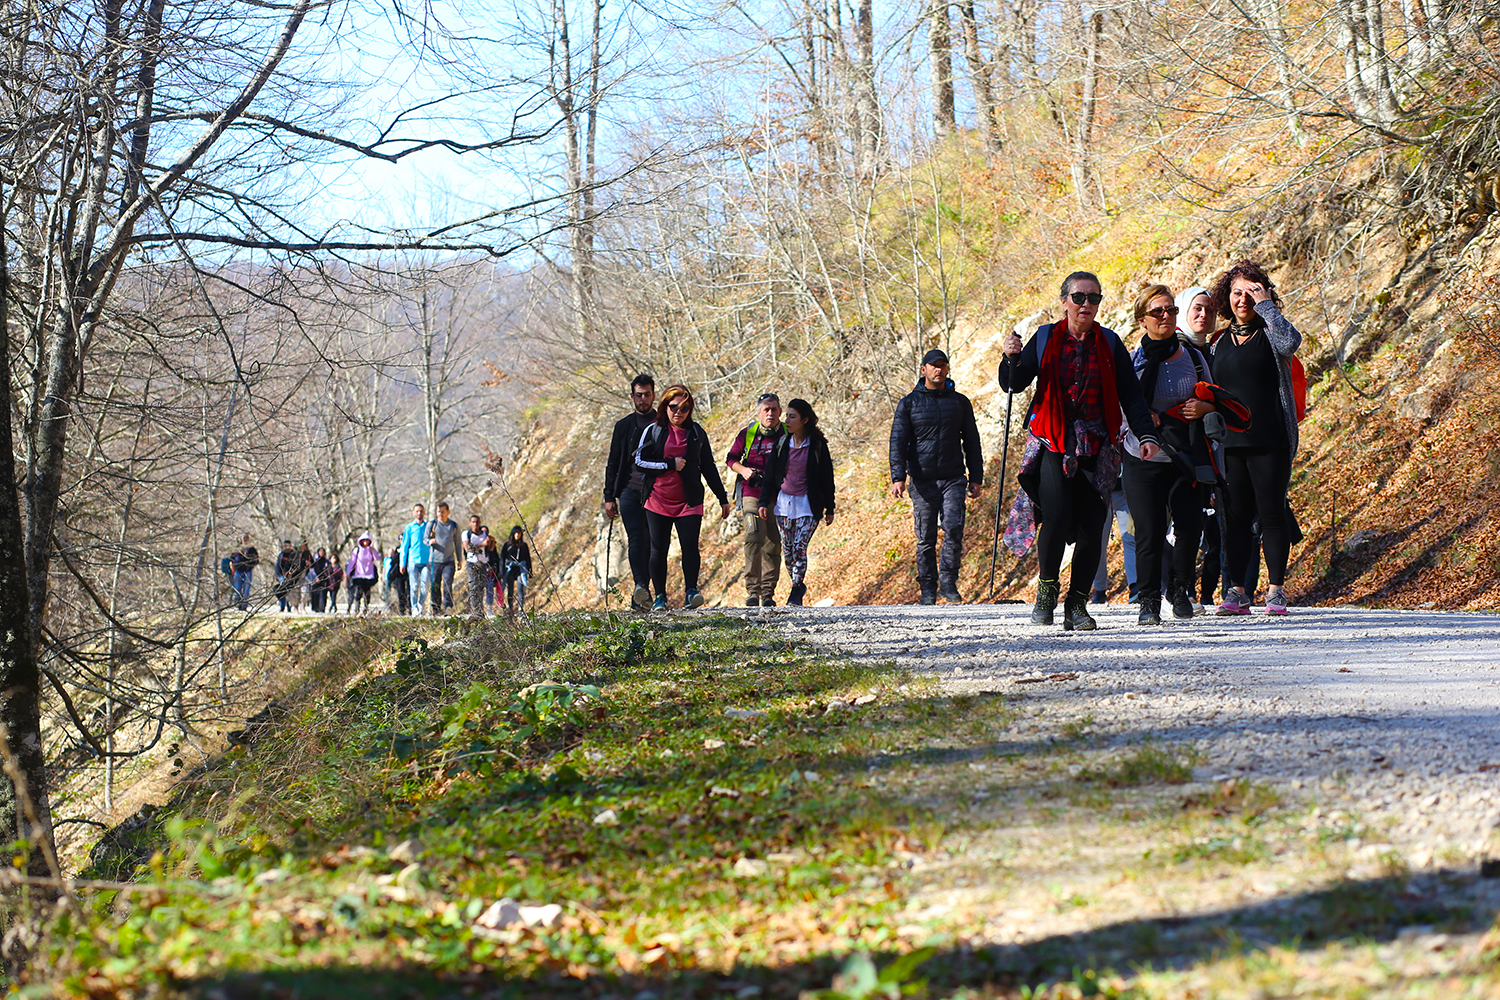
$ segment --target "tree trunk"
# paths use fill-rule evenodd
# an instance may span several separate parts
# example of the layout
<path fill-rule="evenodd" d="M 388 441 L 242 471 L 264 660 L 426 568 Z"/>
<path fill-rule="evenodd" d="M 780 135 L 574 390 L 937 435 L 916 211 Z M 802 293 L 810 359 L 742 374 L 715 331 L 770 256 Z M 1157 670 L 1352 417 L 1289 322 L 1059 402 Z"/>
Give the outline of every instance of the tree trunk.
<path fill-rule="evenodd" d="M 997 153 L 1001 147 L 1000 125 L 994 95 L 993 64 L 984 59 L 979 37 L 974 0 L 960 0 L 960 21 L 964 44 L 964 49 L 974 96 L 978 124 L 986 150 Z"/>
<path fill-rule="evenodd" d="M 52 850 L 52 831 L 40 723 L 41 675 L 36 656 L 36 624 L 28 597 L 29 584 L 16 475 L 12 426 L 9 314 L 10 292 L 4 218 L 0 215 L 0 592 L 7 596 L 0 603 L 0 727 L 14 759 L 4 763 L 13 780 L 0 779 L 0 840 L 29 840 L 39 848 L 32 851 L 27 865 L 30 874 L 46 876 L 49 870 L 45 855 Z"/>
<path fill-rule="evenodd" d="M 1103 11 L 1094 11 L 1084 15 L 1080 26 L 1085 55 L 1082 78 L 1080 111 L 1074 137 L 1075 143 L 1072 173 L 1077 197 L 1082 207 L 1091 208 L 1097 206 L 1096 185 L 1093 161 L 1092 132 L 1097 110 L 1097 91 L 1099 71 L 1099 49 L 1103 28 Z"/>
<path fill-rule="evenodd" d="M 929 56 L 931 75 L 934 127 L 936 135 L 941 138 L 952 134 L 956 128 L 952 63 L 950 14 L 947 0 L 936 0 L 929 12 Z"/>
<path fill-rule="evenodd" d="M 1282 0 L 1263 0 L 1261 14 L 1264 31 L 1276 65 L 1281 100 L 1286 112 L 1288 125 L 1297 144 L 1301 146 L 1306 144 L 1307 138 L 1297 106 L 1292 77 L 1292 66 L 1282 8 Z"/>
<path fill-rule="evenodd" d="M 875 77 L 872 0 L 859 0 L 855 24 L 854 99 L 857 136 L 857 172 L 861 178 L 873 178 L 878 169 L 883 129 Z"/>

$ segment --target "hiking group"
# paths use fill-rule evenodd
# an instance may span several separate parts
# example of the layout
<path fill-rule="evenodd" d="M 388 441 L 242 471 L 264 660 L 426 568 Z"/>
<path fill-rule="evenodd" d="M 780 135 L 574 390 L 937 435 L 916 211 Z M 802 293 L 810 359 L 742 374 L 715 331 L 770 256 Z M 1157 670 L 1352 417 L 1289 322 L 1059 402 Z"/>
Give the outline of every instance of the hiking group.
<path fill-rule="evenodd" d="M 1306 385 L 1295 357 L 1302 336 L 1280 311 L 1276 288 L 1260 265 L 1244 260 L 1227 269 L 1211 287 L 1192 286 L 1176 296 L 1165 284 L 1149 284 L 1133 303 L 1130 351 L 1121 335 L 1095 321 L 1105 294 L 1096 274 L 1074 271 L 1060 285 L 1060 319 L 1039 327 L 1027 341 L 1014 332 L 1003 340 L 997 383 L 1008 394 L 1033 388 L 1004 540 L 1018 557 L 1036 548 L 1040 573 L 1032 622 L 1051 626 L 1060 602 L 1064 631 L 1096 628 L 1087 606 L 1107 598 L 1107 545 L 1113 524 L 1121 531 L 1130 596 L 1142 625 L 1160 625 L 1164 596 L 1175 619 L 1193 618 L 1222 590 L 1217 615 L 1250 614 L 1265 555 L 1265 614 L 1286 615 L 1285 575 L 1291 546 L 1300 536 L 1287 497 Z M 668 608 L 667 562 L 674 530 L 679 545 L 686 608 L 702 607 L 700 542 L 706 492 L 712 492 L 724 520 L 732 508 L 706 429 L 694 419 L 694 395 L 677 383 L 657 397 L 654 379 L 642 373 L 631 384 L 632 411 L 615 424 L 604 474 L 604 513 L 624 523 L 635 610 Z M 757 399 L 755 418 L 734 434 L 723 464 L 734 475 L 733 504 L 742 519 L 746 605 L 771 608 L 784 561 L 790 582 L 787 604 L 805 603 L 808 546 L 819 523 L 833 523 L 836 491 L 828 443 L 810 403 L 766 392 Z M 917 383 L 896 405 L 889 437 L 890 495 L 912 501 L 919 603 L 957 602 L 967 504 L 984 486 L 984 457 L 972 402 L 954 386 L 947 353 L 933 348 L 922 357 Z M 1072 545 L 1069 588 L 1061 589 L 1062 560 Z"/>
<path fill-rule="evenodd" d="M 385 603 L 395 614 L 453 614 L 456 562 L 463 561 L 468 614 L 483 616 L 498 602 L 508 614 L 524 610 L 526 591 L 532 567 L 530 550 L 520 525 L 513 526 L 508 537 L 499 543 L 478 515 L 470 516 L 468 529 L 460 530 L 445 502 L 438 503 L 436 517 L 428 521 L 423 504 L 414 505 L 413 520 L 404 526 L 399 543 L 382 557 L 368 531 L 360 535 L 347 561 L 321 547 L 314 553 L 304 541 L 298 548 L 285 539 L 273 564 L 274 576 L 270 591 L 282 612 L 309 610 L 316 613 L 337 613 L 340 587 L 346 588 L 346 613 L 370 613 L 370 594 L 379 581 L 385 580 Z M 254 570 L 259 564 L 259 553 L 246 534 L 239 549 L 223 559 L 222 566 L 240 611 L 249 610 Z"/>

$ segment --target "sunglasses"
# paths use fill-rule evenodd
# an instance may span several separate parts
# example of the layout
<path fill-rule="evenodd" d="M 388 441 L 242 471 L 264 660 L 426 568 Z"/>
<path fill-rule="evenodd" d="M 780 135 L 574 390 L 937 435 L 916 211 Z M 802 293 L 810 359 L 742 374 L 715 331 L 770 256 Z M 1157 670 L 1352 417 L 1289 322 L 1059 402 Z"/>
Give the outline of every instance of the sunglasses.
<path fill-rule="evenodd" d="M 1174 305 L 1167 307 L 1158 307 L 1149 310 L 1144 314 L 1158 320 L 1161 320 L 1169 316 L 1177 316 L 1180 310 Z"/>
<path fill-rule="evenodd" d="M 1074 304 L 1079 305 L 1087 304 L 1096 305 L 1101 304 L 1103 297 L 1102 293 L 1096 293 L 1072 292 L 1069 296 Z"/>
<path fill-rule="evenodd" d="M 667 403 L 667 409 L 671 412 L 679 412 L 684 411 L 691 412 L 692 408 L 692 403 Z"/>

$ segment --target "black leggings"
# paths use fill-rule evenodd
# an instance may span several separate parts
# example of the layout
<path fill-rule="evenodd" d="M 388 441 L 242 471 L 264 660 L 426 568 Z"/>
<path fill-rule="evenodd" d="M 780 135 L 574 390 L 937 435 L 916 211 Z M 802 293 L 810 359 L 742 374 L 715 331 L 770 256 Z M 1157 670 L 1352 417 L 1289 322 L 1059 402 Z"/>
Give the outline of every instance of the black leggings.
<path fill-rule="evenodd" d="M 703 518 L 701 514 L 672 518 L 649 510 L 645 511 L 650 533 L 650 573 L 655 595 L 663 597 L 666 593 L 667 559 L 672 530 L 675 525 L 681 550 L 681 559 L 685 588 L 689 592 L 697 590 L 700 567 L 699 537 Z"/>
<path fill-rule="evenodd" d="M 1225 488 L 1220 494 L 1226 500 L 1224 545 L 1229 581 L 1236 586 L 1245 587 L 1251 575 L 1250 566 L 1258 554 L 1252 524 L 1259 521 L 1267 569 L 1267 581 L 1270 586 L 1283 586 L 1289 557 L 1290 532 L 1286 517 L 1287 495 L 1290 473 L 1290 453 L 1284 449 L 1236 448 L 1225 451 Z"/>
<path fill-rule="evenodd" d="M 1123 460 L 1123 481 L 1129 510 L 1134 523 L 1138 592 L 1143 598 L 1161 595 L 1162 554 L 1165 548 L 1169 520 L 1176 529 L 1172 557 L 1173 585 L 1191 593 L 1199 541 L 1202 533 L 1203 515 L 1199 488 L 1191 480 L 1185 481 L 1175 463 L 1146 461 L 1126 455 Z"/>
<path fill-rule="evenodd" d="M 1105 501 L 1093 486 L 1092 460 L 1086 467 L 1082 461 L 1075 476 L 1067 477 L 1063 475 L 1063 455 L 1043 449 L 1040 456 L 1038 501 L 1042 518 L 1037 537 L 1037 546 L 1041 580 L 1059 579 L 1063 551 L 1070 540 L 1075 541 L 1070 587 L 1074 591 L 1089 592 L 1099 565 L 1102 549 L 1102 528 L 1108 512 Z"/>

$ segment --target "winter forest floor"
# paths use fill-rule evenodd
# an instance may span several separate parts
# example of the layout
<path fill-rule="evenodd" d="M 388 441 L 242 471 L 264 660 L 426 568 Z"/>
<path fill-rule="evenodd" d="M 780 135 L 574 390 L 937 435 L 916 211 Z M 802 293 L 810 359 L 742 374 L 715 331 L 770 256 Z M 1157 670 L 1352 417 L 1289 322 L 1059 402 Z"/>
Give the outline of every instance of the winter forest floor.
<path fill-rule="evenodd" d="M 970 605 L 617 615 L 538 615 L 519 622 L 381 618 L 267 622 L 241 667 L 296 663 L 279 681 L 277 715 L 179 778 L 162 808 L 79 863 L 78 909 L 56 911 L 28 972 L 27 995 L 248 997 L 768 997 L 881 995 L 876 969 L 929 997 L 1500 997 L 1500 879 L 1493 878 L 1500 764 L 1500 616 L 1298 608 L 1287 621 L 1203 619 L 1140 630 L 1129 609 L 1107 608 L 1091 636 L 1029 627 L 1019 606 Z"/>

